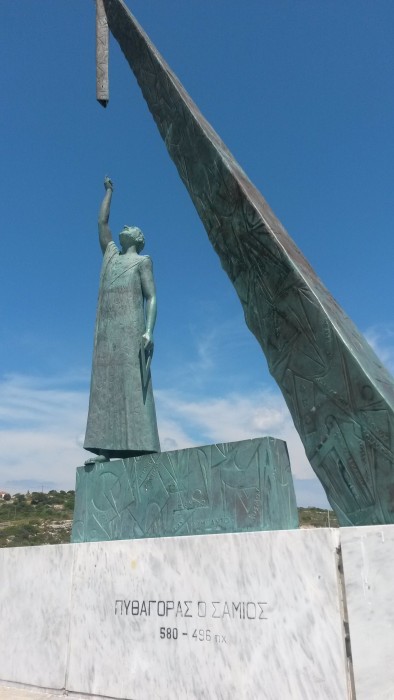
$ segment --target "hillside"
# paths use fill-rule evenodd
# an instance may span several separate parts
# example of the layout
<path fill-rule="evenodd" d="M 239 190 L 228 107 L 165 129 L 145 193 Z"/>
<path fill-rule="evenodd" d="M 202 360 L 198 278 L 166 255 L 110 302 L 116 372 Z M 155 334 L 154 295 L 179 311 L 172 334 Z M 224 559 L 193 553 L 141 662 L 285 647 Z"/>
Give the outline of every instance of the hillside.
<path fill-rule="evenodd" d="M 16 494 L 9 500 L 0 500 L 0 547 L 10 547 L 66 543 L 70 541 L 74 504 L 74 491 L 52 491 L 47 493 L 37 492 L 25 494 Z M 300 527 L 337 527 L 338 524 L 334 514 L 330 511 L 314 508 L 299 508 Z"/>
<path fill-rule="evenodd" d="M 48 493 L 36 492 L 25 494 L 16 494 L 9 500 L 0 500 L 0 547 L 26 546 L 44 544 L 57 544 L 69 542 L 74 508 L 74 491 L 52 491 Z"/>

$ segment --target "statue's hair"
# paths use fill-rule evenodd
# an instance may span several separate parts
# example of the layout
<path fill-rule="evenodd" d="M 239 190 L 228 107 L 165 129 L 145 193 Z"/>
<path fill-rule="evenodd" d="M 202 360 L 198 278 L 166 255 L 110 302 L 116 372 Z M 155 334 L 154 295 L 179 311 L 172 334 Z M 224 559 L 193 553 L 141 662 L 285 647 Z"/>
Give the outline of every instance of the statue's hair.
<path fill-rule="evenodd" d="M 132 238 L 135 243 L 137 247 L 137 251 L 140 252 L 143 248 L 145 244 L 145 239 L 142 231 L 138 227 L 134 226 L 128 226 L 126 230 L 122 230 L 119 235 L 119 239 L 122 246 L 122 237 Z"/>

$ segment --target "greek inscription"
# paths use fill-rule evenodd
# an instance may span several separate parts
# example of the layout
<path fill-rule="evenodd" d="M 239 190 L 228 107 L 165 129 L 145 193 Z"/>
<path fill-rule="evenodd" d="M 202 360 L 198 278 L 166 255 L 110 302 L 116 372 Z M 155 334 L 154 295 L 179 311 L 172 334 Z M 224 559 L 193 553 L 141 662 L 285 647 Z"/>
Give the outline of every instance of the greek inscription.
<path fill-rule="evenodd" d="M 114 614 L 135 617 L 151 617 L 155 616 L 165 618 L 201 618 L 247 620 L 264 620 L 268 618 L 264 614 L 267 603 L 262 601 L 195 601 L 189 600 L 185 601 L 163 600 L 131 600 L 115 599 Z"/>
<path fill-rule="evenodd" d="M 220 615 L 215 613 L 217 613 L 217 607 L 215 607 L 219 605 L 219 603 L 217 600 L 216 602 L 212 602 L 213 610 L 212 617 L 215 618 L 220 618 Z"/>
<path fill-rule="evenodd" d="M 165 616 L 166 614 L 166 609 L 165 602 L 163 601 L 158 601 L 157 608 L 157 614 L 160 616 Z"/>
<path fill-rule="evenodd" d="M 251 510 L 248 514 L 248 520 L 252 522 L 253 523 L 256 519 L 259 513 L 260 497 L 260 490 L 256 488 L 256 492 L 254 497 L 253 506 Z"/>
<path fill-rule="evenodd" d="M 199 601 L 198 603 L 198 607 L 197 609 L 199 618 L 200 617 L 206 617 L 206 603 L 202 601 Z"/>
<path fill-rule="evenodd" d="M 222 516 L 224 517 L 206 519 L 195 521 L 195 529 L 220 528 L 218 529 L 224 528 L 232 522 L 228 516 Z"/>

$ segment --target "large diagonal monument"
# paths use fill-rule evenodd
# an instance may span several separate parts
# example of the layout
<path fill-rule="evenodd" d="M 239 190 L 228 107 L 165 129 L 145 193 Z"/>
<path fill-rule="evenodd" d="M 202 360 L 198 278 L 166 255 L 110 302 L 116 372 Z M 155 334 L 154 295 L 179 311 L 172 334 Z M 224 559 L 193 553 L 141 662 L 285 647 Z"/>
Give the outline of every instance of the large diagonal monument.
<path fill-rule="evenodd" d="M 131 14 L 122 0 L 100 0 L 104 6 L 110 30 L 118 42 L 135 75 L 169 153 L 177 168 L 225 270 L 234 286 L 244 309 L 246 323 L 260 344 L 266 356 L 270 371 L 281 389 L 305 448 L 309 461 L 325 489 L 328 498 L 342 525 L 384 523 L 394 522 L 394 387 L 392 379 L 361 334 L 325 288 L 265 201 L 193 102 L 185 90 Z"/>

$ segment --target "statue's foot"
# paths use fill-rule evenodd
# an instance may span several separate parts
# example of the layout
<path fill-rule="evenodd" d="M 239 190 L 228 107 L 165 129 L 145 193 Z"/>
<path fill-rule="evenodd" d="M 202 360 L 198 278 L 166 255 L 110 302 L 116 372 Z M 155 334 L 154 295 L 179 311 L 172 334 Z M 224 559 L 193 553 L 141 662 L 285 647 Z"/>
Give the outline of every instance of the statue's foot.
<path fill-rule="evenodd" d="M 91 458 L 85 461 L 84 464 L 86 466 L 94 464 L 100 462 L 104 462 L 109 461 L 109 457 L 108 457 L 104 455 L 98 455 L 96 456 Z"/>

